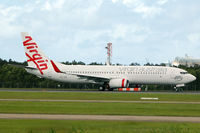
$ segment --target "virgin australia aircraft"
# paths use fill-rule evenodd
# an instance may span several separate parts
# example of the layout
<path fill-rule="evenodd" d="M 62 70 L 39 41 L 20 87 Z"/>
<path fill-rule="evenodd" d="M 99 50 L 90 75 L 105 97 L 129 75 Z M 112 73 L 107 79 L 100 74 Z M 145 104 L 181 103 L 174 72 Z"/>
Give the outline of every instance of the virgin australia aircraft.
<path fill-rule="evenodd" d="M 168 84 L 173 85 L 177 87 L 181 87 L 190 82 L 196 80 L 196 77 L 190 74 L 186 71 L 181 69 L 172 67 L 154 66 L 104 66 L 82 65 L 65 65 L 54 61 L 48 58 L 40 49 L 37 44 L 27 32 L 22 32 L 21 34 L 26 57 L 27 57 L 28 66 L 25 67 L 26 71 L 39 77 L 50 79 L 63 82 L 78 83 L 92 83 L 101 85 L 101 90 L 106 90 L 104 89 L 112 90 L 115 88 L 124 88 L 129 87 L 130 84 L 140 85 L 143 84 Z"/>

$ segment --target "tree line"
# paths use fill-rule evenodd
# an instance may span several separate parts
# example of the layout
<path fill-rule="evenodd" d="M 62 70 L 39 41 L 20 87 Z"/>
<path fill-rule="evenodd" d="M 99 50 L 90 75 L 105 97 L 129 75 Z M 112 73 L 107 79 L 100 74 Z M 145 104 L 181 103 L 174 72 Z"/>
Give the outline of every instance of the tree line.
<path fill-rule="evenodd" d="M 11 60 L 11 59 L 7 61 L 0 58 L 0 88 L 80 88 L 78 89 L 87 88 L 92 88 L 96 89 L 100 86 L 93 84 L 78 84 L 64 83 L 50 80 L 42 78 L 38 78 L 37 76 L 30 74 L 25 71 L 25 69 L 13 66 L 14 65 L 20 65 L 27 66 L 27 62 L 19 62 Z M 186 85 L 187 86 L 183 89 L 192 90 L 200 90 L 200 66 L 196 65 L 194 67 L 178 66 L 181 68 L 187 71 L 197 77 L 196 81 Z M 169 85 L 150 85 L 148 86 L 149 90 L 160 90 L 173 89 L 173 87 Z M 72 65 L 86 65 L 84 62 L 74 60 L 74 61 L 71 62 L 67 61 L 66 62 L 62 62 L 63 64 Z M 146 63 L 145 66 L 165 66 L 165 64 L 160 64 Z M 93 62 L 89 64 L 88 65 L 106 65 L 102 63 Z M 140 64 L 138 63 L 131 63 L 130 66 L 140 66 Z M 118 63 L 114 65 L 122 65 Z"/>

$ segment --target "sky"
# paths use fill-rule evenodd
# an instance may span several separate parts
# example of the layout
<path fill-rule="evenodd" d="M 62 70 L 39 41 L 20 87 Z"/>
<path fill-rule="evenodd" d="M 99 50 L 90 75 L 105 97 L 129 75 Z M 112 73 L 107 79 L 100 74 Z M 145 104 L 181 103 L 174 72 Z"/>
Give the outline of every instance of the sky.
<path fill-rule="evenodd" d="M 144 64 L 148 62 L 155 63 L 161 63 L 171 61 L 173 61 L 175 57 L 179 56 L 183 57 L 186 54 L 195 58 L 200 58 L 200 0 L 121 0 L 6 0 L 4 1 L 0 1 L 0 58 L 8 60 L 25 61 L 26 59 L 21 39 L 20 32 L 29 32 L 34 39 L 46 55 L 55 61 L 61 62 L 77 60 L 78 61 L 82 61 L 88 64 L 92 62 L 106 62 L 107 55 L 105 47 L 109 41 L 113 43 L 113 50 L 112 63 L 118 63 L 127 65 L 133 62 Z"/>

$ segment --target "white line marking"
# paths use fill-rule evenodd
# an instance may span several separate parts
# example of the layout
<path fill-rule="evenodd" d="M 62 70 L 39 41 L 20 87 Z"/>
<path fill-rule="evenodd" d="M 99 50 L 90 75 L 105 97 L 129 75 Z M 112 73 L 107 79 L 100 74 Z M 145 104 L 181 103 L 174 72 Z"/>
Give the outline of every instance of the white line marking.
<path fill-rule="evenodd" d="M 139 99 L 144 100 L 159 100 L 159 98 L 155 98 L 147 97 L 142 97 Z"/>

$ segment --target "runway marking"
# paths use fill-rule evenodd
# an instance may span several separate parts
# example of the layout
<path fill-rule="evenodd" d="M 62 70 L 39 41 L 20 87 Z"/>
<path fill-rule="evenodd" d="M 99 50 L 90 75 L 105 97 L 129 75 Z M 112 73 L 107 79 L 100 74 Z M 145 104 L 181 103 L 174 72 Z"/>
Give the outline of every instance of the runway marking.
<path fill-rule="evenodd" d="M 40 99 L 0 99 L 0 101 L 17 101 L 32 102 L 79 102 L 94 103 L 159 103 L 174 104 L 200 104 L 200 102 L 186 102 L 182 101 L 184 102 L 178 101 L 127 101 L 111 100 L 56 100 Z"/>
<path fill-rule="evenodd" d="M 162 116 L 130 116 L 112 115 L 63 115 L 45 114 L 0 114 L 0 119 L 41 119 L 58 120 L 97 120 L 114 121 L 150 121 L 173 122 L 191 122 L 200 123 L 200 117 L 180 117 Z"/>
<path fill-rule="evenodd" d="M 142 97 L 139 99 L 144 100 L 159 100 L 159 98 L 147 97 Z"/>

